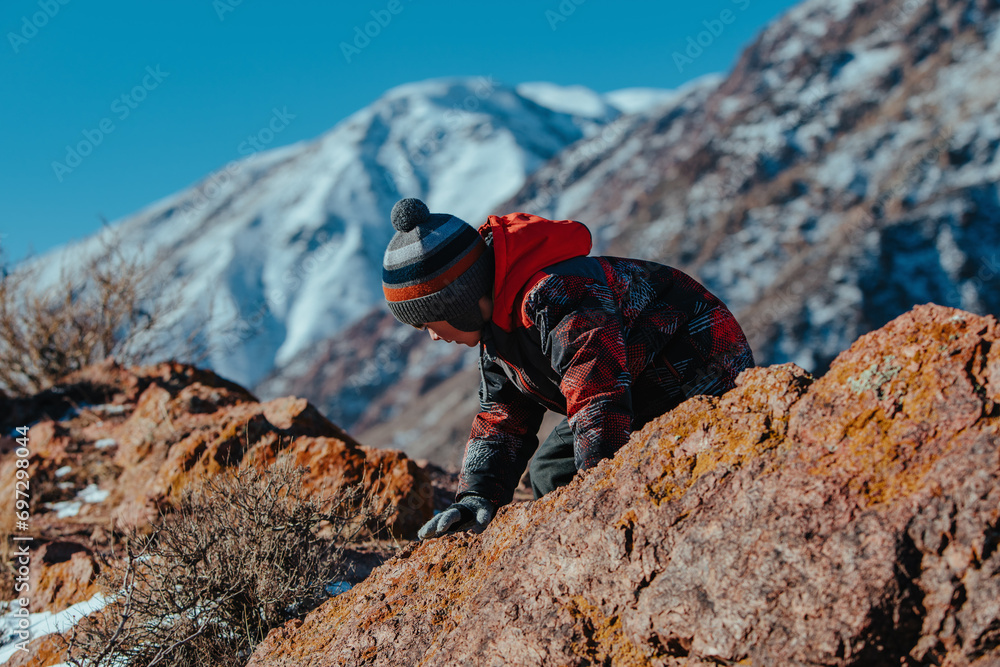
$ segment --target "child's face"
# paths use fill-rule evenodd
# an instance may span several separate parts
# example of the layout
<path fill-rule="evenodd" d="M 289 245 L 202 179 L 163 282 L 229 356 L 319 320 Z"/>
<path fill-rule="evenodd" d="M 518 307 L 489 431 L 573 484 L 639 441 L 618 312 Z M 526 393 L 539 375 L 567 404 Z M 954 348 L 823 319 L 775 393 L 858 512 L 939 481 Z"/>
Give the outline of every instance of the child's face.
<path fill-rule="evenodd" d="M 479 343 L 481 339 L 481 331 L 468 332 L 459 330 L 444 320 L 425 324 L 419 329 L 428 331 L 433 340 L 443 340 L 447 342 L 462 344 L 471 347 L 476 347 Z"/>

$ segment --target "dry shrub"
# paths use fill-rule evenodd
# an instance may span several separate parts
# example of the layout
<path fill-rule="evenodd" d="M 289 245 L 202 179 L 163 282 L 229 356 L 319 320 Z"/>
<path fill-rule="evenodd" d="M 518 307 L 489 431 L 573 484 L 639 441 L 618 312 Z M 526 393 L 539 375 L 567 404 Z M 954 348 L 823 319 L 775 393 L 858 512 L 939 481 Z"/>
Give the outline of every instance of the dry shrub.
<path fill-rule="evenodd" d="M 163 289 L 166 278 L 162 258 L 150 260 L 125 252 L 119 237 L 107 230 L 100 252 L 76 268 L 64 267 L 57 282 L 50 286 L 40 286 L 41 267 L 36 263 L 0 272 L 0 387 L 14 394 L 29 395 L 45 389 L 67 374 L 112 355 L 125 366 L 148 360 L 173 338 L 163 331 L 169 313 L 176 308 L 179 291 Z M 188 342 L 195 340 L 196 334 L 190 334 Z"/>
<path fill-rule="evenodd" d="M 14 561 L 15 548 L 13 542 L 13 536 L 7 526 L 0 524 L 0 591 L 3 591 L 3 596 L 5 599 L 9 597 L 20 597 L 19 592 L 15 590 L 16 582 L 16 567 Z M 2 602 L 0 602 L 0 609 L 2 609 Z"/>
<path fill-rule="evenodd" d="M 329 596 L 325 586 L 342 579 L 350 569 L 343 552 L 365 526 L 386 518 L 373 515 L 372 502 L 357 485 L 330 499 L 312 497 L 302 489 L 302 469 L 278 464 L 261 470 L 251 465 L 211 478 L 184 495 L 174 514 L 162 516 L 149 536 L 131 535 L 125 541 L 125 558 L 102 569 L 103 582 L 114 600 L 101 612 L 85 619 L 75 628 L 70 643 L 71 664 L 79 666 L 128 665 L 184 667 L 242 665 L 271 629 L 304 615 Z"/>

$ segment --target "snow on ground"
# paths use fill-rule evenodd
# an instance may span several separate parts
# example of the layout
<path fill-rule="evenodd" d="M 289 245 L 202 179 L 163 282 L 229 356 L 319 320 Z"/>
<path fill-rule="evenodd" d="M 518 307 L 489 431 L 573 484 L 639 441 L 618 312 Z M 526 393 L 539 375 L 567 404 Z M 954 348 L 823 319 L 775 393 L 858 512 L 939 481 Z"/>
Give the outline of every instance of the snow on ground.
<path fill-rule="evenodd" d="M 846 63 L 834 79 L 836 86 L 843 90 L 857 90 L 866 85 L 871 79 L 886 74 L 892 66 L 900 60 L 902 51 L 897 45 L 889 48 L 863 50 L 855 52 L 853 59 Z"/>
<path fill-rule="evenodd" d="M 111 491 L 99 489 L 96 484 L 90 484 L 76 495 L 82 501 L 88 503 L 99 503 L 104 501 L 109 495 Z"/>
<path fill-rule="evenodd" d="M 10 610 L 0 618 L 0 663 L 5 662 L 18 653 L 18 642 L 33 640 L 54 633 L 63 633 L 69 630 L 85 616 L 101 609 L 107 604 L 108 600 L 103 594 L 98 593 L 89 600 L 78 603 L 58 613 L 46 612 L 28 613 L 26 618 L 17 600 L 7 603 Z M 28 633 L 25 635 L 17 635 L 19 631 Z"/>
<path fill-rule="evenodd" d="M 83 503 L 80 501 L 59 501 L 61 502 L 50 503 L 46 503 L 45 506 L 52 511 L 55 511 L 57 518 L 67 518 L 77 516 L 82 508 Z"/>
<path fill-rule="evenodd" d="M 76 499 L 51 503 L 46 503 L 45 507 L 56 512 L 57 518 L 65 518 L 77 516 L 82 509 L 84 504 L 94 504 L 102 502 L 108 497 L 110 491 L 101 489 L 95 484 L 90 484 L 76 494 Z M 59 470 L 63 470 L 70 467 L 67 466 Z"/>

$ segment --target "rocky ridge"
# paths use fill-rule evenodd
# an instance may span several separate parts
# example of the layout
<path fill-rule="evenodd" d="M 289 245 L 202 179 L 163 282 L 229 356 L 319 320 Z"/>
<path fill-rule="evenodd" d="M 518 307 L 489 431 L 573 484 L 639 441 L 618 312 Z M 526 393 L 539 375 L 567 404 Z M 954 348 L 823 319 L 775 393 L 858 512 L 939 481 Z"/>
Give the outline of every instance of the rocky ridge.
<path fill-rule="evenodd" d="M 793 363 L 753 369 L 741 375 L 737 388 L 720 398 L 697 397 L 646 426 L 614 457 L 542 500 L 505 506 L 482 535 L 457 534 L 414 545 L 375 570 L 364 583 L 271 634 L 250 660 L 253 667 L 293 665 L 721 665 L 1000 665 L 1000 326 L 994 318 L 931 305 L 921 306 L 857 341 L 818 381 Z"/>

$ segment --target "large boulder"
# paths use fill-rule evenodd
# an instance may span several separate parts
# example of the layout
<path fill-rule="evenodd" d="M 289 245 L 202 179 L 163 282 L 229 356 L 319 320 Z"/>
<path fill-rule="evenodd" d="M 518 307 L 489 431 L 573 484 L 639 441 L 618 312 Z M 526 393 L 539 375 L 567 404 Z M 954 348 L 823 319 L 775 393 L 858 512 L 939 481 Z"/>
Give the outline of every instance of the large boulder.
<path fill-rule="evenodd" d="M 482 535 L 463 533 L 412 545 L 347 593 L 328 601 L 305 618 L 273 631 L 248 662 L 254 667 L 350 665 L 917 665 L 1000 665 L 1000 327 L 996 320 L 942 307 L 921 306 L 855 342 L 817 382 L 792 364 L 746 370 L 735 389 L 720 398 L 694 398 L 644 428 L 618 454 L 542 500 L 506 506 Z"/>

